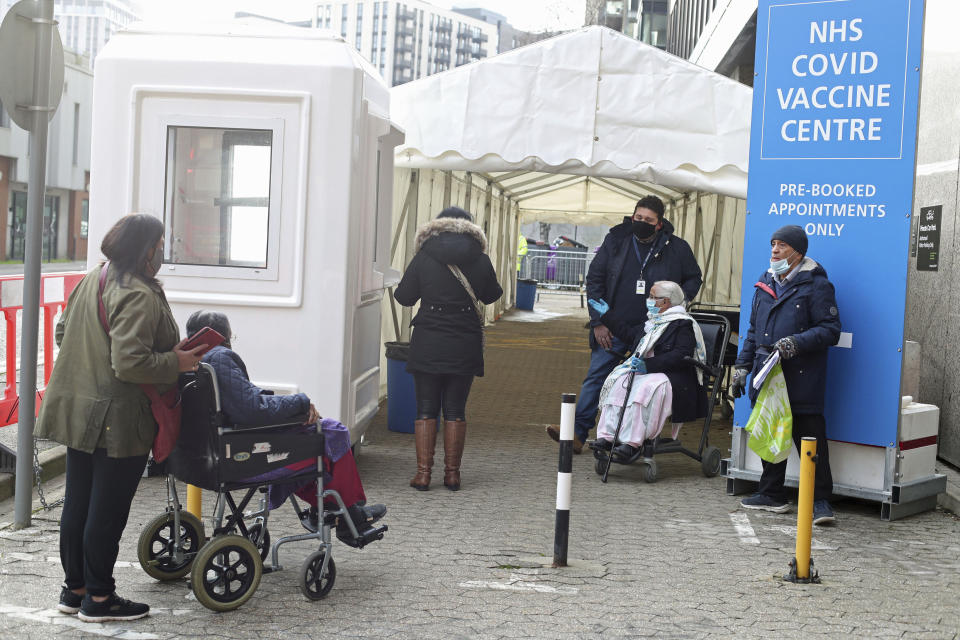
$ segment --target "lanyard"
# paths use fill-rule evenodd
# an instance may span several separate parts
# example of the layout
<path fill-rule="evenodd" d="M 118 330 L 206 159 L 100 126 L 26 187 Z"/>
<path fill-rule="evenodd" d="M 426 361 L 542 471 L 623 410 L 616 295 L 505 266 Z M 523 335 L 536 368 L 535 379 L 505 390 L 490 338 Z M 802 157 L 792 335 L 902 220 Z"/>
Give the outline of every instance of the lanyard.
<path fill-rule="evenodd" d="M 633 248 L 638 261 L 641 263 L 640 276 L 642 280 L 643 276 L 643 273 L 648 262 L 654 252 L 653 242 L 645 259 L 641 260 L 638 246 L 638 242 L 635 236 L 631 238 Z"/>

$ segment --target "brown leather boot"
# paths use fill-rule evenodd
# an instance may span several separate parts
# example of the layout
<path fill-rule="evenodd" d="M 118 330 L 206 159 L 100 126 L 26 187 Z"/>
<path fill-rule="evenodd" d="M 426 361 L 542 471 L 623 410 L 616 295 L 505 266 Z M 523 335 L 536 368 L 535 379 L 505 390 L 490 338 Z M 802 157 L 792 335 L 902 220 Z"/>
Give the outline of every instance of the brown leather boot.
<path fill-rule="evenodd" d="M 444 446 L 445 458 L 444 485 L 453 492 L 460 489 L 460 468 L 465 441 L 466 422 L 461 420 L 444 422 Z"/>
<path fill-rule="evenodd" d="M 415 420 L 415 437 L 417 464 L 417 473 L 410 482 L 410 486 L 420 491 L 425 491 L 429 489 L 431 477 L 437 432 L 437 419 Z"/>

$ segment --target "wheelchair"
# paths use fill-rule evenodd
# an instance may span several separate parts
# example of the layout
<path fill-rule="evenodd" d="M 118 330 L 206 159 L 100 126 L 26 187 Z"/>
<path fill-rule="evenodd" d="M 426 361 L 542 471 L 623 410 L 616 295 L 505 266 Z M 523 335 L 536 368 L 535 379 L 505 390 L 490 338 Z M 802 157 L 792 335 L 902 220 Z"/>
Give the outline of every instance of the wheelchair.
<path fill-rule="evenodd" d="M 176 446 L 167 460 L 167 508 L 144 527 L 138 542 L 138 560 L 146 573 L 159 581 L 178 580 L 190 573 L 190 583 L 197 600 L 210 610 L 221 612 L 239 608 L 256 592 L 263 574 L 282 570 L 278 549 L 286 543 L 317 540 L 319 546 L 302 564 L 299 580 L 300 591 L 310 600 L 321 600 L 332 590 L 336 576 L 336 566 L 332 556 L 331 528 L 343 516 L 357 548 L 382 538 L 387 526 L 372 527 L 360 535 L 337 491 L 323 489 L 323 466 L 324 440 L 322 432 L 312 433 L 284 433 L 300 422 L 261 426 L 230 425 L 221 411 L 219 388 L 213 367 L 202 362 L 196 373 L 181 375 L 182 427 Z M 271 544 L 268 526 L 270 511 L 268 495 L 269 485 L 300 484 L 305 480 L 315 480 L 318 509 L 316 531 L 282 538 Z M 212 521 L 213 531 L 208 540 L 201 520 L 181 508 L 176 485 L 178 480 L 217 493 Z M 319 464 L 280 480 L 256 481 L 251 478 L 315 456 Z M 291 494 L 289 499 L 301 522 L 308 522 L 308 513 Z M 322 499 L 330 496 L 336 503 L 336 509 L 325 509 Z M 246 509 L 258 495 L 258 507 L 253 512 Z M 239 503 L 232 493 L 242 492 Z M 270 555 L 270 566 L 263 565 Z"/>
<path fill-rule="evenodd" d="M 724 315 L 691 311 L 690 315 L 699 323 L 707 356 L 705 364 L 688 357 L 687 361 L 701 370 L 707 395 L 707 407 L 698 448 L 694 451 L 683 447 L 679 441 L 661 436 L 646 440 L 630 458 L 621 458 L 613 455 L 612 449 L 622 442 L 615 440 L 609 449 L 599 445 L 597 440 L 588 442 L 595 458 L 595 471 L 605 483 L 612 463 L 629 465 L 639 461 L 644 464 L 643 477 L 646 483 L 656 482 L 658 473 L 655 454 L 680 453 L 700 462 L 702 474 L 707 477 L 714 477 L 719 473 L 722 455 L 720 449 L 709 445 L 708 435 L 714 408 L 720 400 L 723 389 L 724 361 L 731 330 L 730 322 Z M 623 420 L 623 408 L 619 419 Z"/>

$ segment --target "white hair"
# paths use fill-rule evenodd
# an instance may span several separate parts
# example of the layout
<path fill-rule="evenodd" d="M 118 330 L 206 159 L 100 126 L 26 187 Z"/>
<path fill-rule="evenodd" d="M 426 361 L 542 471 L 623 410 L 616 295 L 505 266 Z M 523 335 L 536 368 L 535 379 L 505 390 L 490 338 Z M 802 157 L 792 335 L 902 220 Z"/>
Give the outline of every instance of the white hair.
<path fill-rule="evenodd" d="M 672 306 L 682 305 L 685 299 L 685 295 L 682 289 L 677 283 L 670 281 L 656 281 L 651 288 L 651 293 L 655 287 L 660 297 L 668 298 Z"/>

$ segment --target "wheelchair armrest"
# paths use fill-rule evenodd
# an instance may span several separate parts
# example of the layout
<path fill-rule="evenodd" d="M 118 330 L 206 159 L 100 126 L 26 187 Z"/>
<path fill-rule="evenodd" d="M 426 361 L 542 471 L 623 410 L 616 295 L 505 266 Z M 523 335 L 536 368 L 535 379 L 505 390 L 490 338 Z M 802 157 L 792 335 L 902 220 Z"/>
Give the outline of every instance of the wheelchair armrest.
<path fill-rule="evenodd" d="M 258 432 L 262 431 L 266 432 L 277 429 L 298 426 L 305 426 L 304 422 L 307 418 L 308 414 L 293 416 L 286 422 L 263 425 L 251 425 L 240 423 L 225 423 L 223 426 L 225 432 L 237 431 L 250 432 Z"/>

